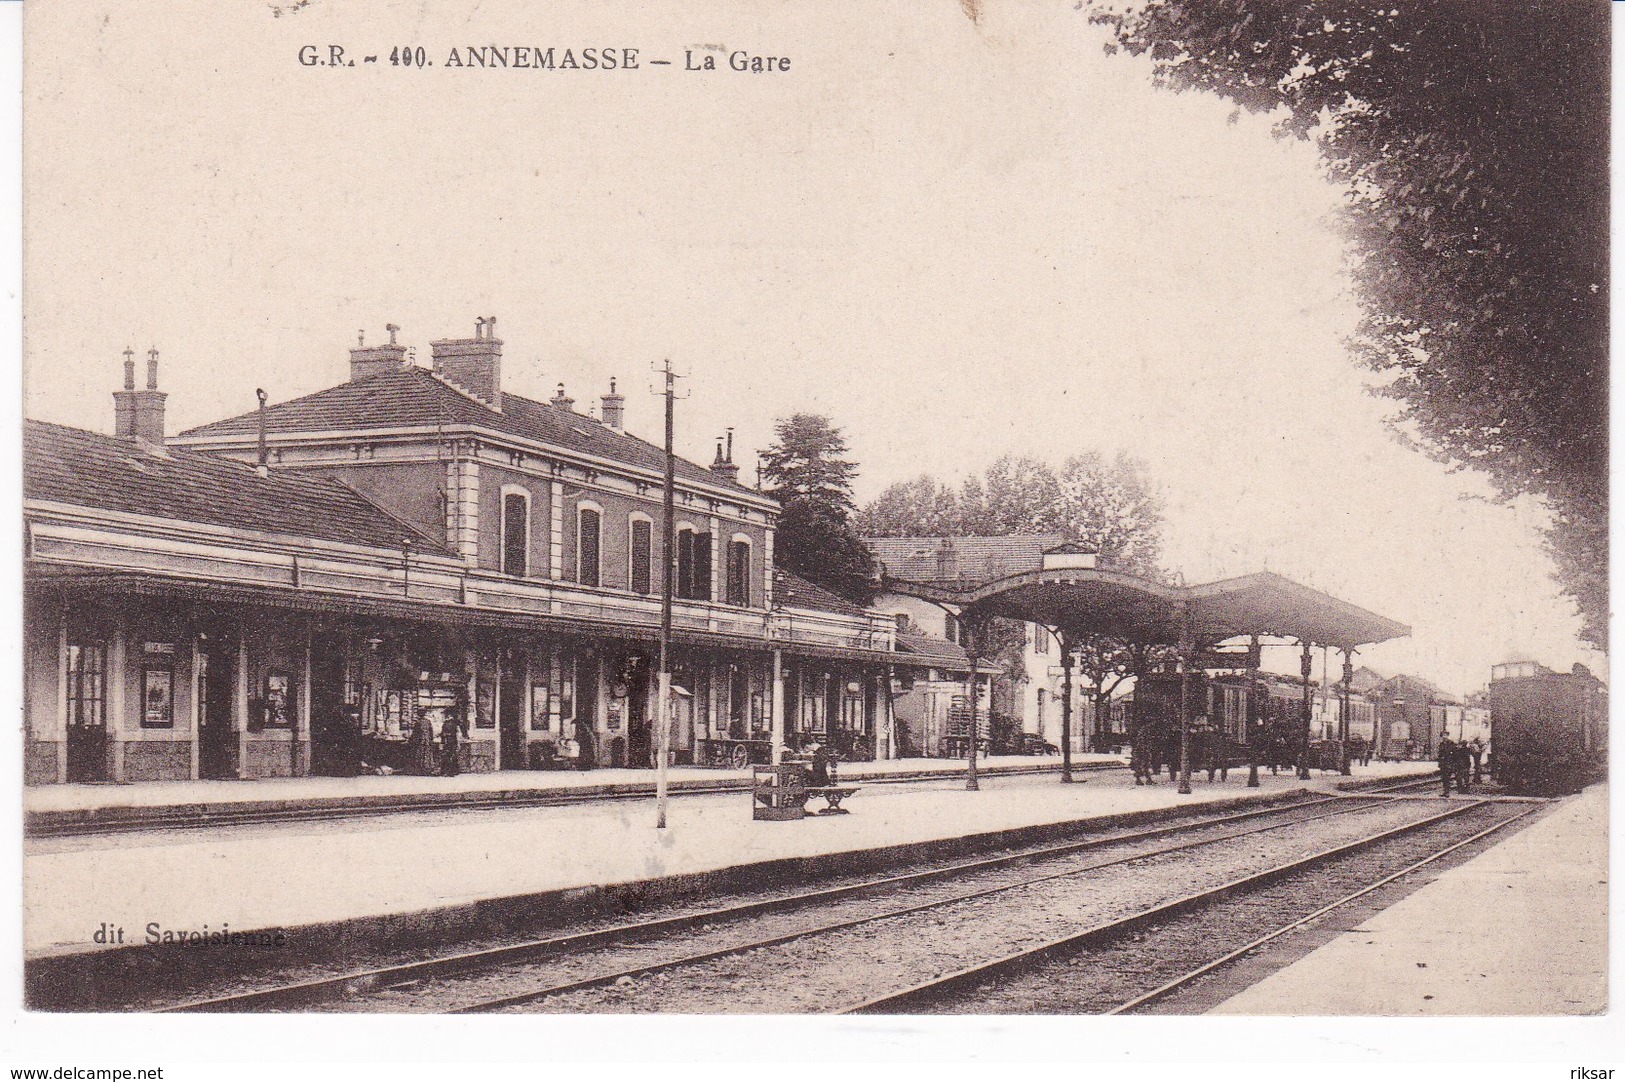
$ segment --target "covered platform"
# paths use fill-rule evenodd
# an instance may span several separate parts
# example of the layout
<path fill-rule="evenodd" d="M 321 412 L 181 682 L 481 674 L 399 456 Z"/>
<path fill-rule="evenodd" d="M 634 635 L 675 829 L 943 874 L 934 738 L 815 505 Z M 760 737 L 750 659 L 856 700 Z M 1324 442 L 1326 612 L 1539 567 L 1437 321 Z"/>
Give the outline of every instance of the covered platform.
<path fill-rule="evenodd" d="M 1078 645 L 1099 636 L 1121 643 L 1134 654 L 1136 678 L 1148 676 L 1157 663 L 1171 664 L 1181 679 L 1175 695 L 1181 744 L 1181 793 L 1189 793 L 1189 674 L 1206 670 L 1245 670 L 1249 687 L 1256 683 L 1261 639 L 1284 639 L 1300 645 L 1303 703 L 1297 754 L 1299 778 L 1309 777 L 1309 682 L 1314 647 L 1326 645 L 1343 653 L 1339 752 L 1343 773 L 1348 773 L 1348 708 L 1354 653 L 1360 646 L 1410 635 L 1409 626 L 1267 571 L 1198 585 L 1160 581 L 1106 565 L 1096 553 L 1070 541 L 1031 552 L 1014 561 L 1004 551 L 998 564 L 978 569 L 940 551 L 934 564 L 901 568 L 915 577 L 886 573 L 885 588 L 955 610 L 967 633 L 965 642 L 973 669 L 978 664 L 978 628 L 994 617 L 1047 626 L 1061 640 L 1063 674 L 1062 747 L 1070 749 L 1073 672 Z M 1254 742 L 1259 722 L 1257 695 L 1250 695 L 1242 740 Z M 1218 650 L 1218 646 L 1246 639 L 1243 650 Z M 1070 780 L 1070 753 L 1063 764 L 1063 780 Z M 1256 753 L 1248 784 L 1257 785 Z M 989 539 L 947 539 L 974 551 L 966 542 Z"/>

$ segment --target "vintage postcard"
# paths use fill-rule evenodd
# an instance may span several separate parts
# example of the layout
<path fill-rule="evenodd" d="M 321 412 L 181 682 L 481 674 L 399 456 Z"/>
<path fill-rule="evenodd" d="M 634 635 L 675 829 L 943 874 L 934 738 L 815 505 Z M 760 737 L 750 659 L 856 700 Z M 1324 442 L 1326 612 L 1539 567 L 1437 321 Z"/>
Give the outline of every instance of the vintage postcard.
<path fill-rule="evenodd" d="M 179 1014 L 208 1041 L 223 1013 L 520 1014 L 535 1033 L 581 1033 L 567 1015 L 729 1015 L 744 1042 L 795 1015 L 844 1016 L 847 1035 L 903 1015 L 912 1034 L 955 1033 L 940 1016 L 1109 1034 L 1101 1015 L 1332 1017 L 1370 1038 L 1372 1019 L 1601 1016 L 1608 1010 L 1608 5 L 1581 0 L 1477 5 L 956 0 L 836 4 L 31 0 L 24 13 L 20 991 L 30 1026 Z M 1562 1050 L 1525 1043 L 1496 1060 L 1553 1062 Z"/>

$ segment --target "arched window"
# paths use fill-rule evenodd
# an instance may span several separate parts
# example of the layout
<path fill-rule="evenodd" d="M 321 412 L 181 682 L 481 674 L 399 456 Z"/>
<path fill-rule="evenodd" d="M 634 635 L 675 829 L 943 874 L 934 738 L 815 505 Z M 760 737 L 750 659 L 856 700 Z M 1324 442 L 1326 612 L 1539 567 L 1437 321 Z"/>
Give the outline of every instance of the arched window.
<path fill-rule="evenodd" d="M 501 546 L 501 569 L 503 573 L 515 576 L 524 576 L 528 574 L 529 520 L 529 497 L 525 492 L 505 489 L 502 496 Z"/>
<path fill-rule="evenodd" d="M 596 507 L 582 506 L 578 511 L 577 552 L 578 558 L 578 575 L 577 580 L 581 585 L 600 586 L 601 513 Z"/>
<path fill-rule="evenodd" d="M 629 519 L 629 585 L 632 592 L 642 594 L 652 593 L 652 521 L 646 516 L 635 512 Z"/>
<path fill-rule="evenodd" d="M 729 605 L 750 606 L 751 556 L 751 544 L 748 539 L 737 536 L 730 542 L 727 554 L 726 589 L 726 600 Z"/>

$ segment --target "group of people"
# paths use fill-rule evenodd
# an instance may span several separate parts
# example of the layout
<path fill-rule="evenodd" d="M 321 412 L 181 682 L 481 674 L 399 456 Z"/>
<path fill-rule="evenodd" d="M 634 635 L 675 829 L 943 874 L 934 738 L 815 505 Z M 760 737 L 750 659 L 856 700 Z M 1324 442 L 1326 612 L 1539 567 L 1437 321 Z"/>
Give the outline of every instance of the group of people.
<path fill-rule="evenodd" d="M 461 741 L 468 736 L 466 719 L 460 716 L 448 717 L 442 722 L 440 747 L 436 749 L 434 727 L 426 711 L 416 715 L 408 741 L 412 773 L 424 776 L 439 774 L 443 776 L 456 776 L 461 772 L 460 751 Z"/>
<path fill-rule="evenodd" d="M 1443 796 L 1449 798 L 1453 781 L 1458 792 L 1467 793 L 1470 784 L 1482 783 L 1483 749 L 1481 741 L 1477 738 L 1469 742 L 1458 742 L 1445 735 L 1440 740 L 1437 759 L 1443 788 Z"/>

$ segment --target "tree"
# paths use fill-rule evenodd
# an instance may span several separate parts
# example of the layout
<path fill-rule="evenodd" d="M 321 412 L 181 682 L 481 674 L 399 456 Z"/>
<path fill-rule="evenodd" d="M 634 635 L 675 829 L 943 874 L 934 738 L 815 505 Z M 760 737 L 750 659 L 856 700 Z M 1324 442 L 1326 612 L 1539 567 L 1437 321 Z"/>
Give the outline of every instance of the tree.
<path fill-rule="evenodd" d="M 912 480 L 891 485 L 856 515 L 855 528 L 865 537 L 900 537 L 913 535 L 909 531 L 919 531 L 918 536 L 947 536 L 958 528 L 960 512 L 957 497 L 952 489 L 924 474 Z"/>
<path fill-rule="evenodd" d="M 1093 549 L 1114 566 L 1149 578 L 1161 578 L 1162 503 L 1142 462 L 1122 452 L 1110 458 L 1089 450 L 1068 458 L 1058 473 L 1045 463 L 1027 456 L 1001 456 L 980 475 L 966 478 L 956 498 L 951 487 L 926 475 L 889 488 L 859 514 L 868 536 L 992 536 L 1060 533 Z M 1144 671 L 1149 648 L 1099 634 L 1078 639 L 1079 679 L 1093 690 L 1097 718 L 1104 717 L 1113 693 L 1126 680 Z M 1025 680 L 1025 630 L 1018 621 L 986 620 L 980 650 L 1003 678 L 1006 702 L 1013 697 L 1013 688 Z"/>
<path fill-rule="evenodd" d="M 1281 135 L 1315 140 L 1330 173 L 1346 189 L 1345 216 L 1364 313 L 1354 345 L 1360 359 L 1387 379 L 1383 390 L 1400 404 L 1395 429 L 1439 461 L 1484 472 L 1505 498 L 1538 495 L 1553 512 L 1547 538 L 1563 589 L 1577 602 L 1588 641 L 1605 646 L 1607 613 L 1609 5 L 1573 0 L 1526 0 L 1516 3 L 1217 0 L 1149 0 L 1128 10 L 1105 0 L 1092 0 L 1092 20 L 1110 26 L 1117 46 L 1152 57 L 1156 79 L 1166 87 L 1214 92 L 1251 111 L 1279 111 Z"/>
<path fill-rule="evenodd" d="M 849 450 L 840 431 L 824 416 L 798 413 L 776 423 L 776 443 L 759 453 L 766 494 L 779 502 L 782 508 L 774 539 L 775 564 L 862 606 L 872 600 L 875 565 L 870 551 L 852 527 L 851 516 L 855 509 L 850 486 L 858 467 L 845 457 Z"/>
<path fill-rule="evenodd" d="M 1106 557 L 1115 566 L 1152 579 L 1162 577 L 1161 557 L 1163 504 L 1141 462 L 1121 452 L 1109 460 L 1092 451 L 1070 457 L 1064 464 L 1056 482 L 1057 504 L 1055 519 L 1062 532 Z"/>

